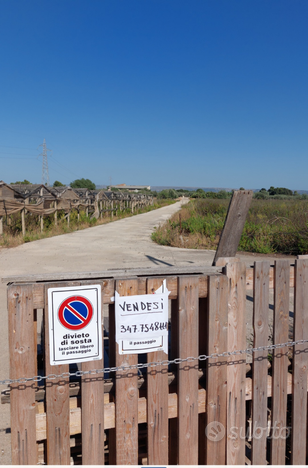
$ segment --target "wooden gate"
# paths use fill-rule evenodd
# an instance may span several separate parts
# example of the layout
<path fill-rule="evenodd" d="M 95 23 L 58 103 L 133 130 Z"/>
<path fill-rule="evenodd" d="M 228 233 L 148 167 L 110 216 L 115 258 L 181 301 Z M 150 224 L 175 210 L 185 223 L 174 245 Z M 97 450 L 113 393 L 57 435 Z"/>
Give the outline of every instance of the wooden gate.
<path fill-rule="evenodd" d="M 11 379 L 54 375 L 39 382 L 40 378 L 13 383 L 2 399 L 11 403 L 12 464 L 148 464 L 152 465 L 181 464 L 306 464 L 308 344 L 286 345 L 272 349 L 260 349 L 250 354 L 245 352 L 247 347 L 260 348 L 308 338 L 308 260 L 300 259 L 291 268 L 288 260 L 278 260 L 272 268 L 268 262 L 256 262 L 251 269 L 233 259 L 224 267 L 182 272 L 173 268 L 116 272 L 117 278 L 111 278 L 111 272 L 82 279 L 74 277 L 59 281 L 37 277 L 29 278 L 27 282 L 16 279 L 8 287 L 8 300 Z M 104 359 L 81 364 L 79 369 L 71 365 L 50 366 L 48 335 L 48 287 L 94 284 L 101 284 L 104 319 Z M 165 278 L 170 291 L 169 356 L 160 351 L 142 355 L 119 355 L 115 341 L 115 321 L 113 297 L 116 291 L 121 295 L 153 293 Z M 251 323 L 253 334 L 251 339 L 246 326 L 250 319 L 247 306 L 252 300 L 253 304 Z M 101 371 L 105 368 L 136 365 L 131 370 Z M 159 363 L 168 360 L 174 361 L 142 368 L 142 363 Z M 204 358 L 214 353 L 235 353 L 218 357 Z M 294 312 L 290 310 L 290 302 L 294 296 Z M 97 370 L 97 373 L 82 373 Z"/>

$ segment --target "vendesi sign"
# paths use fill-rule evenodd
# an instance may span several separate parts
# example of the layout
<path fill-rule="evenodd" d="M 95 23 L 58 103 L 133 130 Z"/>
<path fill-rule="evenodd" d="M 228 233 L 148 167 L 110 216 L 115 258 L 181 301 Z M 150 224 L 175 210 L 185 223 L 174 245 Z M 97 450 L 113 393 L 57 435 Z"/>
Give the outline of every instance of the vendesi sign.
<path fill-rule="evenodd" d="M 116 341 L 119 346 L 119 354 L 135 354 L 146 353 L 161 350 L 168 354 L 168 298 L 169 292 L 166 287 L 166 280 L 163 284 L 154 294 L 127 296 L 121 296 L 115 291 Z"/>
<path fill-rule="evenodd" d="M 48 288 L 48 307 L 50 362 L 51 365 L 65 364 L 83 362 L 102 359 L 102 333 L 101 310 L 101 285 L 87 285 L 87 286 Z"/>

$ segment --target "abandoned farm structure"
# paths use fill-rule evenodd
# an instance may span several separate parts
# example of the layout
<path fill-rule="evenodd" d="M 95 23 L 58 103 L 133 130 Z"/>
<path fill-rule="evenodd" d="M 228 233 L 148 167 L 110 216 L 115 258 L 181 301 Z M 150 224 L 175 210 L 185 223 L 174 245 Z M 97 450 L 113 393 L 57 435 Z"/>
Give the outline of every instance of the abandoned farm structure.
<path fill-rule="evenodd" d="M 129 210 L 133 213 L 137 210 L 146 206 L 153 204 L 153 196 L 136 193 L 115 192 L 100 190 L 91 190 L 84 188 L 74 189 L 68 186 L 58 187 L 50 187 L 40 184 L 10 184 L 0 181 L 0 235 L 3 234 L 5 225 L 10 225 L 12 221 L 11 216 L 20 212 L 22 231 L 24 237 L 26 232 L 26 215 L 29 217 L 38 216 L 42 232 L 44 228 L 44 217 L 54 214 L 54 222 L 57 226 L 59 212 L 64 213 L 68 223 L 70 222 L 70 215 L 72 211 L 77 212 L 78 221 L 81 211 L 92 218 L 97 218 L 107 216 L 112 217 L 118 213 L 125 210 Z"/>

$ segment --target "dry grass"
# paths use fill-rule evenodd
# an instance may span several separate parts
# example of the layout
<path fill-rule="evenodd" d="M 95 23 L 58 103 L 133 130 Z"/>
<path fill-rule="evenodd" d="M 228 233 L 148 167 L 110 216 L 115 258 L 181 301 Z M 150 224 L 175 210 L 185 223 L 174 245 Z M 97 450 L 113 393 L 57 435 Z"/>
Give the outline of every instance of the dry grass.
<path fill-rule="evenodd" d="M 247 218 L 238 250 L 267 254 L 277 253 L 298 255 L 308 253 L 308 201 L 295 199 L 285 200 L 254 200 L 252 202 Z M 200 249 L 216 249 L 221 235 L 228 206 L 230 200 L 218 200 L 203 199 L 192 201 L 166 223 L 158 228 L 152 235 L 152 239 L 162 245 Z"/>

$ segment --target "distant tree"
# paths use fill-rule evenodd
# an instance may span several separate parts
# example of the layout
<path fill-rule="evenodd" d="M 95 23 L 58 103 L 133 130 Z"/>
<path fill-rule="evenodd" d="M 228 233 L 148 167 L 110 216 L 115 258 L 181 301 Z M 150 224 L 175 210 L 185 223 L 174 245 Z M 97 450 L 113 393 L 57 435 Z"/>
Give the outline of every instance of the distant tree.
<path fill-rule="evenodd" d="M 171 198 L 173 199 L 178 197 L 178 196 L 177 192 L 173 189 L 166 189 L 159 192 L 158 193 L 158 198 L 161 199 L 166 199 Z"/>
<path fill-rule="evenodd" d="M 33 184 L 29 181 L 25 179 L 26 180 L 22 181 L 11 182 L 11 184 L 20 184 L 31 185 Z"/>
<path fill-rule="evenodd" d="M 270 196 L 277 195 L 283 195 L 292 196 L 293 194 L 292 190 L 286 188 L 280 187 L 276 187 L 275 189 L 272 185 L 268 191 Z"/>
<path fill-rule="evenodd" d="M 56 180 L 53 185 L 53 187 L 61 187 L 65 186 L 65 185 L 61 183 L 62 182 Z"/>
<path fill-rule="evenodd" d="M 240 187 L 239 190 L 246 190 L 242 187 Z"/>
<path fill-rule="evenodd" d="M 70 186 L 73 188 L 86 188 L 90 190 L 95 190 L 96 186 L 93 182 L 88 179 L 81 178 L 83 179 L 77 179 L 72 182 L 71 182 Z"/>

